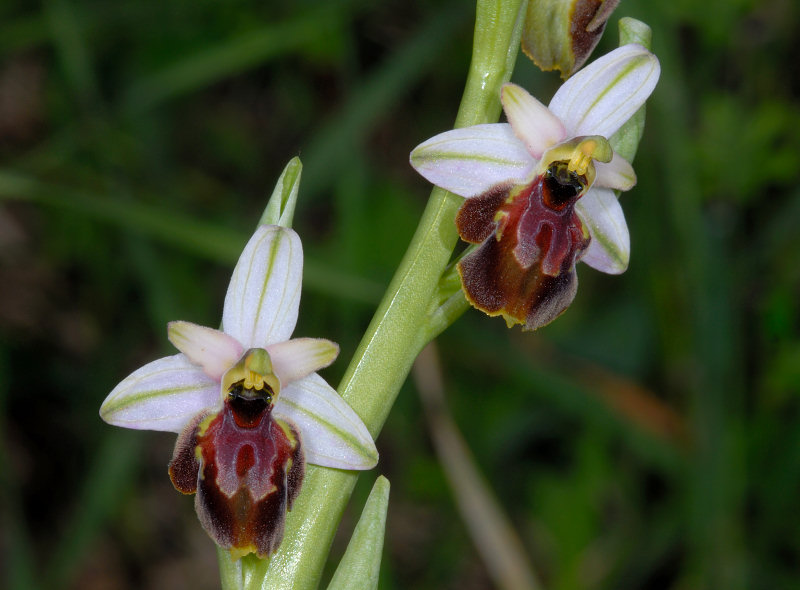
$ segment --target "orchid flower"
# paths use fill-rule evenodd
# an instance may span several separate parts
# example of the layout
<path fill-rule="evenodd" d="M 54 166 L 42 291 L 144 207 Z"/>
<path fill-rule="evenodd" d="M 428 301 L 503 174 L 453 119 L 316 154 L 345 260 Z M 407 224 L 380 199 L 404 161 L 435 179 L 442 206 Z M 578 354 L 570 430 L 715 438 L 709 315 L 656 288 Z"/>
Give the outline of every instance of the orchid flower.
<path fill-rule="evenodd" d="M 629 44 L 614 50 L 577 73 L 560 87 L 547 108 L 518 85 L 505 84 L 500 98 L 509 123 L 485 124 L 444 132 L 419 145 L 411 154 L 411 165 L 430 182 L 467 199 L 455 219 L 463 240 L 482 245 L 461 260 L 458 267 L 468 301 L 489 315 L 502 315 L 510 326 L 519 322 L 527 329 L 535 329 L 552 321 L 571 304 L 577 289 L 576 263 L 580 260 L 605 273 L 618 274 L 627 268 L 630 252 L 629 232 L 615 191 L 629 190 L 637 182 L 632 166 L 614 151 L 609 140 L 643 104 L 656 86 L 660 68 L 655 56 L 638 44 Z"/>
<path fill-rule="evenodd" d="M 315 372 L 334 361 L 339 347 L 326 339 L 290 338 L 298 317 L 303 262 L 301 241 L 293 230 L 278 226 L 261 225 L 249 241 L 236 266 L 225 298 L 221 331 L 182 321 L 169 323 L 168 338 L 181 353 L 156 360 L 135 371 L 114 388 L 102 405 L 99 413 L 107 423 L 128 428 L 179 432 L 169 474 L 176 489 L 187 494 L 196 493 L 195 506 L 201 523 L 215 542 L 237 558 L 252 552 L 263 558 L 274 552 L 283 537 L 285 516 L 301 487 L 305 462 L 342 469 L 369 469 L 377 463 L 377 452 L 366 426 L 339 394 Z"/>

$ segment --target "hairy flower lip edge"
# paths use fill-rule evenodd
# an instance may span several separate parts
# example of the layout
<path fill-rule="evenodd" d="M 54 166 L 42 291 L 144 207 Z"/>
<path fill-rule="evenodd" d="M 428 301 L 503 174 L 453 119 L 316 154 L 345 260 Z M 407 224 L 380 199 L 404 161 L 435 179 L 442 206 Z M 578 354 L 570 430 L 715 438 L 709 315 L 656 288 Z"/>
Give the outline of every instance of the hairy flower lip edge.
<path fill-rule="evenodd" d="M 461 239 L 481 245 L 461 259 L 457 266 L 465 297 L 470 304 L 490 316 L 502 316 L 509 327 L 520 323 L 523 330 L 535 330 L 549 323 L 565 311 L 574 298 L 577 288 L 576 260 L 585 249 L 588 237 L 574 209 L 574 202 L 581 195 L 577 191 L 569 197 L 563 193 L 557 197 L 552 191 L 562 183 L 541 172 L 529 185 L 500 188 L 475 198 L 465 200 L 456 217 L 456 225 Z M 553 208 L 552 198 L 568 198 L 562 208 Z"/>
<path fill-rule="evenodd" d="M 305 473 L 305 461 L 299 434 L 295 425 L 271 415 L 272 403 L 251 405 L 257 398 L 240 406 L 238 397 L 226 401 L 219 412 L 199 415 L 188 424 L 177 440 L 168 472 L 175 488 L 183 494 L 195 494 L 195 509 L 203 527 L 212 539 L 236 560 L 251 552 L 265 559 L 277 548 L 283 537 L 286 514 L 300 490 Z M 256 363 L 264 356 L 256 354 Z"/>

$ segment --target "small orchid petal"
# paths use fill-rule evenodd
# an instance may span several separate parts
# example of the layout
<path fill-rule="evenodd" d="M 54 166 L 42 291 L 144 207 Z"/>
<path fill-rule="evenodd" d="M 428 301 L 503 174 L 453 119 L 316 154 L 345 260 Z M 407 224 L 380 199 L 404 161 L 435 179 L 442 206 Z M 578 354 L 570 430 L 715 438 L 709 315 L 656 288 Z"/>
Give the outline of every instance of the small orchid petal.
<path fill-rule="evenodd" d="M 631 164 L 620 155 L 614 152 L 612 160 L 606 163 L 595 161 L 596 177 L 595 186 L 605 188 L 609 188 L 624 191 L 630 190 L 636 183 L 636 175 Z"/>
<path fill-rule="evenodd" d="M 508 124 L 485 124 L 449 131 L 433 137 L 420 145 L 412 151 L 410 159 L 411 165 L 424 177 L 435 185 L 467 198 L 479 195 L 500 184 L 518 182 L 527 177 L 535 165 L 535 161 Z"/>
<path fill-rule="evenodd" d="M 184 321 L 173 321 L 168 324 L 168 340 L 193 363 L 200 366 L 209 377 L 218 381 L 227 370 L 238 361 L 244 351 L 242 345 L 234 338 L 218 330 Z"/>
<path fill-rule="evenodd" d="M 591 243 L 580 260 L 600 271 L 610 274 L 620 274 L 627 269 L 630 256 L 630 238 L 628 229 L 621 206 L 615 194 L 612 190 L 604 188 L 593 188 L 576 204 L 576 210 L 582 221 L 588 228 L 591 235 Z"/>
<path fill-rule="evenodd" d="M 277 226 L 260 226 L 247 244 L 236 266 L 226 295 L 223 312 L 223 330 L 241 343 L 244 349 L 260 347 L 289 339 L 297 321 L 303 265 L 302 246 L 299 237 L 292 230 Z"/>
<path fill-rule="evenodd" d="M 659 77 L 660 67 L 657 58 L 643 47 L 636 44 L 628 44 L 612 51 L 584 68 L 564 83 L 555 94 L 549 106 L 550 110 L 562 121 L 571 135 L 598 135 L 610 137 L 641 107 L 654 89 Z"/>
<path fill-rule="evenodd" d="M 307 462 L 328 467 L 343 469 L 370 469 L 377 463 L 378 454 L 371 436 L 363 422 L 341 396 L 317 374 L 312 374 L 300 380 L 292 383 L 282 389 L 273 411 L 276 417 L 283 417 L 294 423 L 302 434 L 302 442 Z"/>
<path fill-rule="evenodd" d="M 528 151 L 534 158 L 539 159 L 546 150 L 564 139 L 566 135 L 566 130 L 560 120 L 544 105 L 522 88 L 514 84 L 507 83 L 503 87 L 501 93 L 501 100 L 505 114 L 516 136 L 525 144 Z"/>
<path fill-rule="evenodd" d="M 100 414 L 103 420 L 110 424 L 128 428 L 175 432 L 180 433 L 193 417 L 202 411 L 217 405 L 219 397 L 219 384 L 210 378 L 198 367 L 191 363 L 185 355 L 179 354 L 151 362 L 135 371 L 115 387 L 102 404 Z"/>
<path fill-rule="evenodd" d="M 274 372 L 283 384 L 294 382 L 331 364 L 338 356 L 339 348 L 336 343 L 323 339 L 300 338 L 273 344 L 267 347 L 272 363 Z"/>

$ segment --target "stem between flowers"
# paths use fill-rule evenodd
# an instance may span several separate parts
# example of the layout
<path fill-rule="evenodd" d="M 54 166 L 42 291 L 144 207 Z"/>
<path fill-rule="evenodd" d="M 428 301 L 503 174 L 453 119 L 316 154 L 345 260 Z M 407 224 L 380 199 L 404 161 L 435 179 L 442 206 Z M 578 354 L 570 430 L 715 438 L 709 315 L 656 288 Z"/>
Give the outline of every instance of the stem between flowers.
<path fill-rule="evenodd" d="M 452 323 L 467 306 L 458 304 L 436 318 L 434 331 L 429 328 L 432 299 L 438 295 L 437 287 L 458 239 L 454 218 L 463 199 L 436 187 L 432 192 L 415 234 L 386 293 L 351 362 L 339 388 L 343 397 L 361 417 L 374 437 L 379 433 L 416 356 L 429 339 Z M 292 589 L 311 589 L 317 587 L 333 536 L 357 478 L 357 473 L 309 465 L 302 491 L 287 517 L 285 537 L 277 553 L 271 558 L 266 576 L 259 586 L 247 584 L 247 588 Z M 463 97 L 456 119 L 455 127 L 496 122 L 500 115 L 499 88 L 510 78 L 518 51 L 526 0 L 478 0 L 472 60 Z"/>

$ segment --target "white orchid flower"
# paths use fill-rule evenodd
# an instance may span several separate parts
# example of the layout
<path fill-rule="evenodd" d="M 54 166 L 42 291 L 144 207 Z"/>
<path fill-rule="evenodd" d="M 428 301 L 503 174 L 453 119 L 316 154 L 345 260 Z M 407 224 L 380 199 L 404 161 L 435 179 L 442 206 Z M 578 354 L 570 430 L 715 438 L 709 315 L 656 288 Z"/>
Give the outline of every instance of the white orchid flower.
<path fill-rule="evenodd" d="M 574 75 L 561 86 L 547 107 L 517 85 L 505 84 L 500 98 L 509 123 L 485 124 L 444 132 L 419 145 L 411 154 L 411 165 L 430 182 L 467 199 L 456 220 L 462 239 L 483 245 L 461 261 L 459 268 L 469 302 L 491 315 L 503 315 L 509 324 L 520 323 L 533 330 L 553 320 L 571 303 L 578 285 L 574 265 L 580 260 L 601 271 L 613 274 L 625 272 L 630 256 L 630 240 L 627 225 L 615 191 L 630 190 L 637 181 L 632 166 L 612 149 L 608 140 L 642 106 L 655 87 L 661 70 L 655 56 L 639 44 L 629 44 L 610 52 Z"/>
<path fill-rule="evenodd" d="M 101 406 L 100 415 L 107 423 L 128 428 L 180 432 L 169 471 L 175 487 L 183 493 L 197 493 L 195 504 L 200 520 L 212 538 L 236 557 L 253 552 L 264 558 L 276 549 L 282 538 L 285 515 L 301 486 L 305 462 L 342 469 L 370 469 L 379 457 L 370 433 L 355 412 L 315 371 L 328 366 L 338 355 L 338 345 L 325 339 L 290 338 L 298 318 L 303 262 L 301 241 L 293 230 L 277 226 L 260 226 L 247 244 L 237 264 L 225 298 L 221 331 L 182 321 L 169 323 L 168 338 L 181 353 L 156 360 L 133 372 L 113 389 Z"/>

